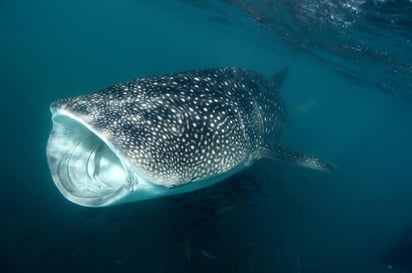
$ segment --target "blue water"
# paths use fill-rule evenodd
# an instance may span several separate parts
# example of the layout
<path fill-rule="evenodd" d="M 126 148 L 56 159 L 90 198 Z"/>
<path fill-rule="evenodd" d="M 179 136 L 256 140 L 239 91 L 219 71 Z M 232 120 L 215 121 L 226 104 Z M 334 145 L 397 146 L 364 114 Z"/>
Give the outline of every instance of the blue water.
<path fill-rule="evenodd" d="M 1 136 L 0 272 L 278 272 L 282 273 L 367 272 L 412 272 L 412 251 L 403 250 L 404 264 L 394 262 L 391 270 L 379 257 L 398 246 L 404 229 L 412 225 L 412 176 L 410 171 L 412 128 L 411 91 L 412 71 L 410 32 L 410 1 L 346 1 L 352 8 L 337 7 L 335 2 L 317 1 L 179 1 L 35 1 L 0 1 L 0 28 Z M 80 207 L 66 200 L 55 187 L 48 170 L 45 151 L 51 125 L 49 104 L 57 98 L 86 94 L 135 77 L 219 66 L 241 66 L 268 76 L 288 65 L 290 72 L 281 90 L 289 111 L 289 119 L 281 141 L 301 151 L 314 153 L 337 164 L 340 170 L 333 174 L 324 174 L 278 162 L 262 161 L 234 178 L 202 191 L 171 198 L 156 199 L 101 209 Z M 214 203 L 204 205 L 208 196 L 216 197 Z"/>

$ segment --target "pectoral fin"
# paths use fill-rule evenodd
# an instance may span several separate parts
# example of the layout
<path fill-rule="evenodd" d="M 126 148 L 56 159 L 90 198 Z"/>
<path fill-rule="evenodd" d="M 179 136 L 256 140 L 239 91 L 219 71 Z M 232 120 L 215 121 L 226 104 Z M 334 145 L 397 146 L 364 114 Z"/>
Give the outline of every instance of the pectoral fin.
<path fill-rule="evenodd" d="M 297 165 L 309 168 L 316 170 L 327 172 L 334 172 L 338 169 L 333 163 L 326 161 L 320 159 L 315 156 L 299 152 L 278 144 L 268 144 L 260 149 L 259 154 L 261 158 L 267 158 L 285 161 L 293 163 Z"/>

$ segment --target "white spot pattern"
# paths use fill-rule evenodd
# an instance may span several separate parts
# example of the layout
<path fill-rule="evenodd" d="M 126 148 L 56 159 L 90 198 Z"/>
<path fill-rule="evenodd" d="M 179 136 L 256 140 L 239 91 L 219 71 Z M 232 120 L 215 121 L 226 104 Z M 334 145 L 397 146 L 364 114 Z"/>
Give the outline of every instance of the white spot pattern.
<path fill-rule="evenodd" d="M 135 164 L 136 168 L 148 177 L 162 185 L 175 186 L 212 177 L 226 172 L 242 163 L 256 159 L 258 148 L 273 133 L 277 131 L 285 116 L 283 104 L 277 92 L 266 79 L 248 70 L 236 68 L 219 68 L 141 78 L 117 85 L 89 95 L 57 100 L 52 107 L 62 107 L 76 113 L 87 116 L 94 129 L 108 132 L 112 143 Z"/>

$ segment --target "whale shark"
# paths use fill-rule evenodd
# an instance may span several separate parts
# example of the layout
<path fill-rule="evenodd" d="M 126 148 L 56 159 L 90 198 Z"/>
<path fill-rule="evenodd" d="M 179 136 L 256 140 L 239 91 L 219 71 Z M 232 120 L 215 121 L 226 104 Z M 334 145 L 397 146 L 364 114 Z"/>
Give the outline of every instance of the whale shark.
<path fill-rule="evenodd" d="M 248 167 L 261 158 L 277 159 L 320 171 L 331 172 L 336 171 L 336 166 L 315 156 L 299 152 L 275 142 L 287 117 L 285 105 L 278 91 L 288 72 L 285 68 L 270 79 L 247 69 L 233 67 L 224 67 L 143 77 L 109 87 L 98 92 L 75 97 L 58 99 L 51 104 L 52 126 L 47 146 L 47 159 L 52 178 L 59 191 L 69 200 L 82 206 L 101 207 L 193 191 L 221 181 Z"/>

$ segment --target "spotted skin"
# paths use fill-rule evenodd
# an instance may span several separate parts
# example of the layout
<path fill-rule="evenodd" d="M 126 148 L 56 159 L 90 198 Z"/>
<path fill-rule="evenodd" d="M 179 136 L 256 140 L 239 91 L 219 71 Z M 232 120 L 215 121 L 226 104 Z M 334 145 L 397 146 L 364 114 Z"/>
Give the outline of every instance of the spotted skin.
<path fill-rule="evenodd" d="M 156 183 L 170 187 L 201 180 L 224 173 L 242 163 L 251 164 L 258 156 L 258 149 L 271 134 L 278 129 L 285 116 L 283 104 L 276 90 L 271 89 L 271 83 L 255 73 L 240 68 L 220 68 L 142 78 L 116 85 L 93 94 L 72 98 L 60 99 L 53 103 L 52 107 L 65 109 L 88 118 L 87 122 L 93 125 L 95 130 L 104 131 L 114 146 L 119 147 L 120 151 L 133 162 L 142 173 Z"/>
<path fill-rule="evenodd" d="M 48 142 L 47 155 L 51 174 L 56 185 L 66 198 L 78 204 L 88 206 L 105 206 L 192 191 L 218 182 L 253 164 L 257 160 L 263 157 L 282 160 L 321 171 L 335 171 L 335 166 L 316 157 L 298 152 L 272 142 L 279 133 L 287 115 L 278 90 L 287 73 L 286 68 L 269 80 L 253 72 L 241 68 L 225 67 L 216 69 L 208 69 L 140 78 L 113 86 L 89 95 L 60 99 L 51 104 L 53 126 Z"/>

